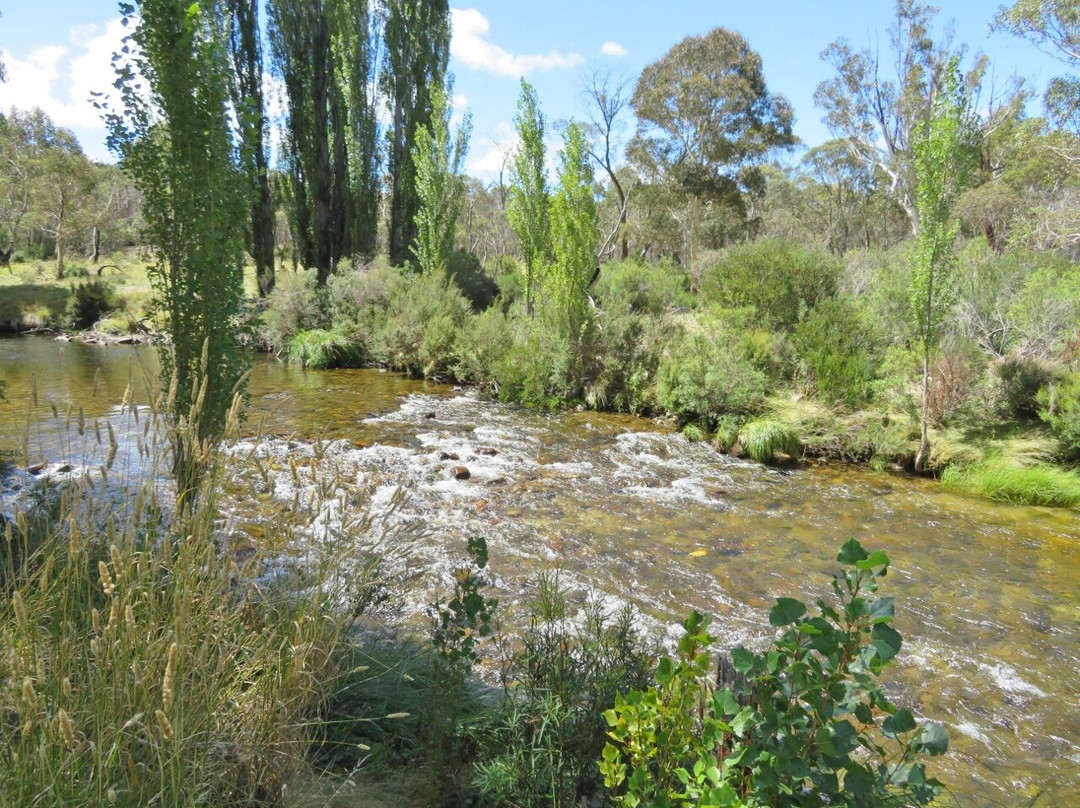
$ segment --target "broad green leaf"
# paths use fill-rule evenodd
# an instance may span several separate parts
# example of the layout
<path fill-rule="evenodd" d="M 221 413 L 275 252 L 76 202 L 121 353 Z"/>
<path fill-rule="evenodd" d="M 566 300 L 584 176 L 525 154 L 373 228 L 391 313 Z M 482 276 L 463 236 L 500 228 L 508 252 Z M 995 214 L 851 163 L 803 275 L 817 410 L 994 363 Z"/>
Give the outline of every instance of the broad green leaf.
<path fill-rule="evenodd" d="M 857 540 L 853 538 L 846 543 L 842 547 L 837 557 L 837 561 L 842 564 L 849 565 L 854 565 L 866 558 L 868 554 Z"/>
<path fill-rule="evenodd" d="M 883 662 L 887 662 L 894 658 L 900 650 L 902 643 L 902 637 L 897 631 L 886 624 L 880 623 L 873 626 L 871 644 L 877 653 L 878 659 Z"/>
<path fill-rule="evenodd" d="M 857 561 L 855 565 L 858 569 L 866 570 L 870 570 L 876 567 L 881 567 L 888 566 L 889 562 L 887 554 L 883 551 L 877 550 L 864 559 Z"/>
<path fill-rule="evenodd" d="M 901 708 L 893 715 L 888 717 L 883 721 L 882 728 L 883 733 L 888 737 L 895 737 L 900 734 L 908 733 L 915 729 L 917 725 L 911 712 L 907 709 Z"/>
<path fill-rule="evenodd" d="M 889 622 L 895 617 L 895 602 L 893 597 L 882 597 L 871 601 L 867 606 L 867 614 L 873 623 Z"/>
<path fill-rule="evenodd" d="M 744 675 L 748 675 L 753 668 L 755 658 L 753 653 L 742 647 L 737 647 L 731 651 L 731 657 L 733 666 L 736 670 Z"/>
<path fill-rule="evenodd" d="M 779 627 L 789 625 L 797 620 L 806 613 L 806 606 L 800 600 L 789 598 L 778 598 L 776 606 L 771 609 L 769 619 L 771 625 Z"/>
<path fill-rule="evenodd" d="M 931 721 L 925 724 L 919 736 L 918 741 L 919 747 L 926 753 L 932 756 L 936 756 L 944 754 L 948 748 L 948 737 L 944 726 L 940 723 Z"/>

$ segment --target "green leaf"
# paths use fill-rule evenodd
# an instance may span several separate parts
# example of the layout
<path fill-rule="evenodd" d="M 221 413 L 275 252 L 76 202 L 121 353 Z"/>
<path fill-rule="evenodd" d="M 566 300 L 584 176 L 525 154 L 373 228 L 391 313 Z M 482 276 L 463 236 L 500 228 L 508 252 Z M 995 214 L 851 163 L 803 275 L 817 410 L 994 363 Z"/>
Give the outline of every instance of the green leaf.
<path fill-rule="evenodd" d="M 938 756 L 944 754 L 948 748 L 948 737 L 944 725 L 932 721 L 925 724 L 918 738 L 918 746 L 924 752 L 932 756 Z"/>
<path fill-rule="evenodd" d="M 895 630 L 882 622 L 873 626 L 871 644 L 875 650 L 880 661 L 887 662 L 894 658 L 900 650 L 902 643 L 902 636 Z"/>
<path fill-rule="evenodd" d="M 731 651 L 731 656 L 733 667 L 740 673 L 747 675 L 751 672 L 754 666 L 755 658 L 753 653 L 742 647 L 737 647 Z"/>
<path fill-rule="evenodd" d="M 864 559 L 857 561 L 855 565 L 858 569 L 867 570 L 871 570 L 877 567 L 887 567 L 890 563 L 887 554 L 883 551 L 877 550 Z"/>
<path fill-rule="evenodd" d="M 806 606 L 800 600 L 789 598 L 778 598 L 777 605 L 772 608 L 769 615 L 770 624 L 777 627 L 789 625 L 797 620 L 806 613 Z"/>
<path fill-rule="evenodd" d="M 893 597 L 881 597 L 869 602 L 867 606 L 867 613 L 873 624 L 891 621 L 895 615 L 895 602 Z"/>
<path fill-rule="evenodd" d="M 717 715 L 728 716 L 735 715 L 740 710 L 740 705 L 735 697 L 729 689 L 725 689 L 715 693 L 713 697 L 714 711 Z"/>
<path fill-rule="evenodd" d="M 854 565 L 867 558 L 867 553 L 862 546 L 856 539 L 852 538 L 846 543 L 842 547 L 837 557 L 837 561 L 842 564 L 849 565 Z"/>
<path fill-rule="evenodd" d="M 908 733 L 915 729 L 917 725 L 911 712 L 907 709 L 901 708 L 893 715 L 888 717 L 883 721 L 882 728 L 883 733 L 888 737 L 895 737 L 900 734 Z"/>

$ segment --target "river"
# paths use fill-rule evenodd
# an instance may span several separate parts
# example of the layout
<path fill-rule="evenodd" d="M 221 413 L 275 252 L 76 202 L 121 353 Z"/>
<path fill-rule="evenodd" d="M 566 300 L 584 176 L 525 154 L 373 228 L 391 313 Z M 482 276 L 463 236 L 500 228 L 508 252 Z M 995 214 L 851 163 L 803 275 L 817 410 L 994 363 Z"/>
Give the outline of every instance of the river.
<path fill-rule="evenodd" d="M 590 413 L 540 414 L 477 399 L 468 392 L 371 370 L 306 372 L 260 356 L 253 369 L 246 437 L 230 447 L 234 457 L 260 456 L 265 497 L 285 508 L 328 479 L 339 504 L 306 521 L 306 529 L 330 534 L 358 501 L 385 510 L 400 486 L 408 496 L 393 514 L 394 524 L 423 528 L 425 538 L 402 557 L 425 573 L 420 590 L 402 598 L 401 612 L 418 611 L 434 591 L 444 589 L 470 535 L 484 535 L 490 544 L 492 581 L 507 614 L 512 616 L 540 570 L 557 570 L 574 593 L 597 593 L 613 605 L 633 603 L 650 629 L 669 639 L 691 607 L 713 614 L 722 645 L 759 644 L 769 636 L 767 610 L 776 596 L 824 597 L 839 545 L 853 535 L 870 549 L 884 549 L 894 562 L 883 589 L 897 598 L 897 627 L 906 639 L 899 663 L 886 674 L 895 700 L 948 726 L 951 751 L 931 767 L 964 806 L 1019 805 L 1038 790 L 1045 792 L 1039 805 L 1080 806 L 1080 514 L 1070 510 L 1002 505 L 943 491 L 934 482 L 833 464 L 776 470 L 724 456 L 642 419 Z M 57 343 L 40 337 L 0 341 L 0 378 L 7 379 L 7 402 L 0 402 L 0 449 L 30 450 L 29 461 L 99 462 L 93 448 L 59 437 L 68 407 L 82 407 L 86 418 L 118 419 L 118 407 L 130 377 L 145 400 L 144 365 L 155 366 L 151 349 Z M 236 508 L 236 529 L 257 536 L 258 508 Z M 453 479 L 453 466 L 468 467 L 469 479 Z M 36 381 L 38 408 L 30 407 L 31 375 Z"/>

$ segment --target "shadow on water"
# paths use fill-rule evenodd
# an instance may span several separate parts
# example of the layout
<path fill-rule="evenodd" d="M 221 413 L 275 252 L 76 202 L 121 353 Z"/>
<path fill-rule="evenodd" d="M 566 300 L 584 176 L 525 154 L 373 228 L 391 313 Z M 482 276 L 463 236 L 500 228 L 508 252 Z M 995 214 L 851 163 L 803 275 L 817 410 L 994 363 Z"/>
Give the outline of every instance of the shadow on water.
<path fill-rule="evenodd" d="M 691 607 L 713 613 L 724 644 L 759 643 L 768 635 L 767 610 L 775 596 L 826 597 L 837 548 L 850 536 L 889 553 L 894 563 L 886 587 L 898 600 L 898 627 L 906 638 L 901 662 L 889 675 L 890 690 L 901 703 L 950 727 L 951 752 L 935 770 L 954 787 L 961 805 L 1018 805 L 1038 788 L 1046 791 L 1049 805 L 1080 805 L 1080 516 L 1075 511 L 1007 506 L 943 492 L 935 483 L 836 465 L 780 471 L 734 460 L 638 419 L 581 412 L 550 416 L 477 400 L 466 393 L 370 370 L 307 372 L 260 357 L 252 373 L 249 427 L 271 437 L 234 446 L 236 456 L 261 455 L 280 508 L 306 491 L 289 465 L 329 469 L 380 508 L 400 485 L 410 493 L 397 518 L 427 524 L 429 537 L 417 551 L 426 571 L 422 590 L 403 596 L 402 616 L 415 615 L 448 580 L 470 534 L 488 537 L 492 574 L 510 620 L 540 570 L 557 568 L 570 588 L 601 593 L 611 604 L 634 603 L 652 630 L 673 638 L 677 622 Z M 62 346 L 46 340 L 0 341 L 0 358 L 10 401 L 0 405 L 0 446 L 22 440 L 29 373 L 37 375 L 39 402 L 82 404 L 88 417 L 112 413 L 138 364 L 133 349 Z M 313 523 L 332 527 L 356 499 L 345 491 L 335 512 L 322 513 Z M 469 469 L 465 480 L 451 475 L 455 465 Z"/>

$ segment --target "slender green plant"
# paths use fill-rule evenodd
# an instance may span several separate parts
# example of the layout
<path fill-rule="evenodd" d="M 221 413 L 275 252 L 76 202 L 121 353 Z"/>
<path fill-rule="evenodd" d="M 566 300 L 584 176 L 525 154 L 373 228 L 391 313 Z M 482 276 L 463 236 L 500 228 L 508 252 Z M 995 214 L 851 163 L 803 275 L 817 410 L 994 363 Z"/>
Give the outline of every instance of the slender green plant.
<path fill-rule="evenodd" d="M 560 321 L 570 339 L 577 341 L 589 315 L 588 288 L 597 271 L 598 264 L 596 252 L 599 235 L 593 183 L 593 174 L 585 132 L 581 126 L 572 122 L 564 132 L 564 147 L 560 155 L 557 186 L 551 205 L 551 229 L 554 260 L 549 271 L 550 287 Z"/>
<path fill-rule="evenodd" d="M 413 154 L 416 176 L 416 192 L 419 204 L 415 219 L 416 235 L 415 256 L 422 272 L 430 274 L 446 270 L 453 251 L 457 223 L 462 207 L 465 193 L 464 165 L 471 128 L 471 115 L 467 112 L 456 132 L 452 133 L 450 126 L 450 108 L 445 90 L 439 89 L 432 93 L 432 111 L 430 123 L 418 127 Z"/>
<path fill-rule="evenodd" d="M 149 273 L 161 308 L 167 317 L 170 346 L 162 358 L 164 384 L 169 390 L 174 431 L 174 463 L 181 503 L 196 490 L 204 451 L 181 440 L 187 423 L 197 423 L 195 434 L 199 444 L 213 444 L 224 429 L 226 415 L 244 378 L 247 360 L 238 343 L 240 302 L 243 294 L 244 232 L 249 209 L 250 182 L 235 161 L 237 141 L 230 122 L 230 70 L 226 30 L 227 13 L 220 1 L 190 3 L 183 0 L 143 0 L 120 4 L 125 26 L 132 30 L 124 49 L 128 57 L 117 62 L 121 110 L 108 112 L 109 144 L 142 194 L 146 236 L 156 256 Z"/>
<path fill-rule="evenodd" d="M 538 277 L 550 260 L 552 251 L 550 217 L 550 197 L 545 170 L 544 119 L 535 88 L 522 78 L 515 125 L 520 142 L 512 157 L 510 200 L 507 214 L 520 245 L 524 262 L 526 313 L 532 317 Z"/>
<path fill-rule="evenodd" d="M 956 263 L 952 248 L 960 228 L 953 211 L 957 196 L 962 187 L 967 161 L 967 143 L 964 125 L 967 101 L 960 85 L 955 58 L 950 64 L 946 83 L 936 99 L 932 117 L 926 122 L 913 144 L 914 161 L 917 177 L 915 199 L 919 223 L 916 244 L 916 258 L 909 285 L 909 299 L 915 332 L 922 359 L 922 386 L 920 416 L 920 446 L 915 461 L 915 471 L 922 471 L 929 456 L 929 429 L 931 394 L 931 359 L 940 342 L 942 325 L 957 299 Z"/>

